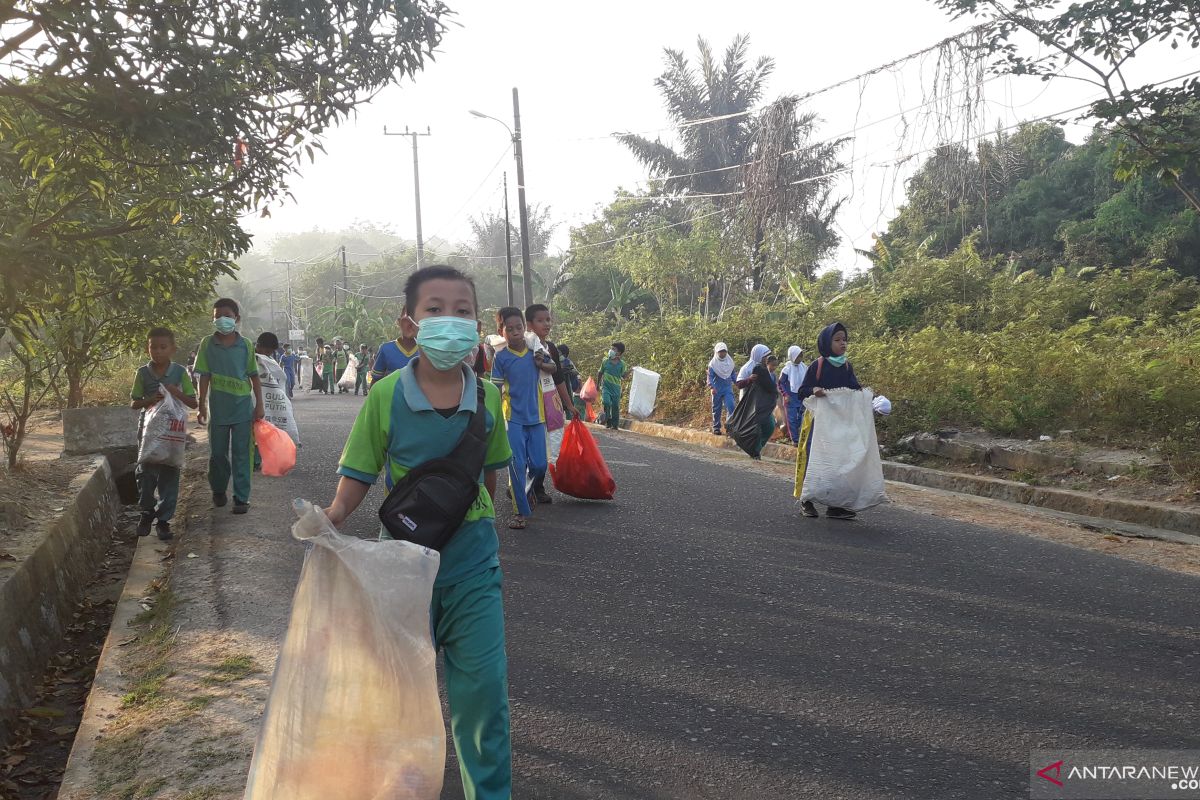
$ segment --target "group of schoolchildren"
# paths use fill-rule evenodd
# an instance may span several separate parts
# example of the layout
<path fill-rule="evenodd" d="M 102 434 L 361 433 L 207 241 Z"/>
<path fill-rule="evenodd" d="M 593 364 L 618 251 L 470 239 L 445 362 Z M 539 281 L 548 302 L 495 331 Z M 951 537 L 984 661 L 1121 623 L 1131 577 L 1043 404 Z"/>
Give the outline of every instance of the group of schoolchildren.
<path fill-rule="evenodd" d="M 271 332 L 263 332 L 253 344 L 239 332 L 240 310 L 235 300 L 222 298 L 213 303 L 213 333 L 203 338 L 187 367 L 172 361 L 178 349 L 173 331 L 162 326 L 148 332 L 147 352 L 151 360 L 136 370 L 131 395 L 131 407 L 145 412 L 170 394 L 188 408 L 197 410 L 197 423 L 208 427 L 210 455 L 207 474 L 215 507 L 229 505 L 229 489 L 232 484 L 234 514 L 245 514 L 249 511 L 252 474 L 262 464 L 254 444 L 253 423 L 266 415 L 259 365 L 268 364 L 286 386 L 288 398 L 292 397 L 299 358 Z M 137 469 L 140 515 L 137 533 L 146 537 L 154 527 L 160 540 L 172 539 L 170 523 L 178 502 L 180 468 L 161 464 L 140 464 Z"/>
<path fill-rule="evenodd" d="M 707 384 L 712 395 L 713 435 L 722 435 L 722 415 L 731 416 L 735 408 L 734 389 L 744 390 L 755 384 L 760 402 L 780 409 L 784 420 L 782 425 L 792 443 L 811 442 L 813 416 L 805 412 L 804 400 L 811 396 L 824 397 L 827 390 L 842 388 L 861 390 L 861 386 L 846 355 L 849 339 L 847 328 L 842 323 L 832 323 L 820 332 L 817 340 L 818 358 L 807 365 L 803 362 L 804 350 L 796 344 L 788 348 L 786 362 L 781 370 L 769 346 L 760 343 L 754 346 L 747 361 L 735 372 L 736 364 L 724 342 L 717 342 L 707 370 Z M 774 413 L 760 414 L 758 452 L 769 441 L 776 428 Z M 826 514 L 834 519 L 853 519 L 856 512 L 832 506 Z M 801 509 L 806 517 L 818 517 L 818 512 L 811 502 L 803 502 Z M 806 456 L 807 448 L 801 448 L 800 456 Z"/>

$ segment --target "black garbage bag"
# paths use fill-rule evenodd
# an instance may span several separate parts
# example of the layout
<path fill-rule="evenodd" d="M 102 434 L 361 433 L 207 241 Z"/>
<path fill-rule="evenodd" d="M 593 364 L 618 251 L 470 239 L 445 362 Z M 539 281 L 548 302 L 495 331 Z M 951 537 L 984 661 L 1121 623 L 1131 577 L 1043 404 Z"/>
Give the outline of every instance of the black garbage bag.
<path fill-rule="evenodd" d="M 763 417 L 763 407 L 766 406 L 766 413 L 771 413 L 774 404 L 763 404 L 761 395 L 766 394 L 755 384 L 750 384 L 743 393 L 733 412 L 726 421 L 726 429 L 740 449 L 752 457 L 758 457 L 760 453 L 759 444 L 760 428 Z"/>

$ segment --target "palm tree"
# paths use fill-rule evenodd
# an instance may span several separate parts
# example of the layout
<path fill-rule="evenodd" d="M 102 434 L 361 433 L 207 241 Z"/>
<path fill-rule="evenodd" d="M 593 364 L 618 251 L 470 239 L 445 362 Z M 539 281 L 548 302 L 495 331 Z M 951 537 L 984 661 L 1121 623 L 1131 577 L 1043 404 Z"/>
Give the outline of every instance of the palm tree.
<path fill-rule="evenodd" d="M 814 113 L 799 113 L 797 97 L 784 97 L 755 112 L 775 65 L 773 59 L 764 56 L 749 66 L 749 36 L 737 36 L 718 63 L 707 40 L 698 38 L 699 68 L 695 70 L 681 51 L 666 49 L 667 70 L 655 80 L 680 142 L 679 148 L 632 133 L 617 137 L 658 180 L 661 193 L 670 196 L 707 195 L 715 208 L 723 211 L 727 231 L 740 221 L 751 263 L 747 278 L 751 289 L 758 291 L 767 279 L 768 236 L 784 242 L 797 242 L 796 253 L 806 261 L 805 274 L 813 274 L 817 262 L 835 248 L 838 240 L 832 224 L 841 202 L 831 196 L 833 176 L 840 167 L 836 155 L 844 140 L 812 142 L 817 120 Z M 709 293 L 718 290 L 715 281 L 709 283 Z"/>
<path fill-rule="evenodd" d="M 666 178 L 661 185 L 665 194 L 710 194 L 736 191 L 740 186 L 740 170 L 733 168 L 750 160 L 755 134 L 755 121 L 750 112 L 761 100 L 767 79 L 776 67 L 772 58 L 762 56 L 752 67 L 748 67 L 749 36 L 740 34 L 727 48 L 723 60 L 718 63 L 708 42 L 700 36 L 697 43 L 700 56 L 698 73 L 680 50 L 665 49 L 667 70 L 654 81 L 664 100 L 668 114 L 676 125 L 681 145 L 678 151 L 659 139 L 651 140 L 638 134 L 622 134 L 617 137 L 654 176 Z M 726 117 L 706 124 L 693 124 L 696 120 Z M 730 206 L 732 198 L 717 198 L 719 205 Z"/>

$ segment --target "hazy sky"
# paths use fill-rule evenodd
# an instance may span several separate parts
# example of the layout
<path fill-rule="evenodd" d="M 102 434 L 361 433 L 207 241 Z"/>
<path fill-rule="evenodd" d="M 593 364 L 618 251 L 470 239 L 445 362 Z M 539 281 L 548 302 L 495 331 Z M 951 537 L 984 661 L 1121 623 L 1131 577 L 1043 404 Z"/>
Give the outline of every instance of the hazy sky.
<path fill-rule="evenodd" d="M 471 215 L 501 207 L 501 170 L 508 170 L 514 225 L 516 221 L 516 179 L 507 133 L 498 123 L 470 116 L 473 108 L 512 123 L 511 89 L 519 86 L 528 202 L 550 206 L 556 223 L 555 249 L 567 246 L 569 227 L 589 220 L 619 186 L 634 188 L 647 174 L 609 134 L 614 131 L 671 132 L 653 79 L 663 70 L 663 47 L 681 49 L 694 59 L 696 36 L 705 36 L 719 53 L 737 33 L 750 34 L 752 56 L 769 55 L 777 62 L 765 99 L 812 91 L 879 66 L 970 27 L 970 20 L 951 20 L 929 0 L 845 0 L 838 2 L 612 0 L 591 5 L 548 0 L 502 3 L 479 0 L 449 0 L 456 13 L 436 62 L 415 77 L 387 90 L 325 139 L 327 152 L 292 183 L 296 201 L 272 209 L 272 218 L 246 220 L 260 248 L 277 234 L 320 228 L 334 231 L 358 220 L 390 225 L 405 238 L 415 235 L 411 138 L 383 136 L 383 129 L 430 128 L 433 136 L 419 138 L 424 239 L 465 240 Z M 934 92 L 935 54 L 812 99 L 809 105 L 822 116 L 821 138 L 857 133 L 843 155 L 853 168 L 839 184 L 849 199 L 838 221 L 848 243 L 832 266 L 853 270 L 856 261 L 849 245 L 870 247 L 870 233 L 886 227 L 904 178 L 916 163 L 894 164 L 899 156 L 933 147 L 942 137 L 959 140 L 1025 119 L 1061 111 L 1091 100 L 1096 90 L 1076 81 L 988 80 L 981 129 L 963 130 L 960 123 L 946 128 L 947 107 L 963 103 L 965 82 L 953 83 Z M 1153 80 L 1197 68 L 1195 53 L 1179 53 L 1140 65 Z M 1077 141 L 1087 130 L 1077 126 L 1070 135 Z M 921 108 L 936 94 L 943 99 Z"/>

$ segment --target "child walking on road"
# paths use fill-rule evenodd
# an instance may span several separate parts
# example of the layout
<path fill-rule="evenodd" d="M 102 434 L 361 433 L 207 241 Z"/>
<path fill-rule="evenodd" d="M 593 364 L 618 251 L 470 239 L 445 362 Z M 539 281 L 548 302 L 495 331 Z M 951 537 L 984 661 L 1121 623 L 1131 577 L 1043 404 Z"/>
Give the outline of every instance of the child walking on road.
<path fill-rule="evenodd" d="M 466 797 L 478 800 L 510 800 L 512 794 L 509 701 L 500 569 L 493 503 L 498 471 L 507 465 L 511 455 L 501 416 L 500 393 L 493 384 L 483 381 L 484 408 L 479 408 L 477 380 L 463 362 L 478 342 L 476 297 L 473 282 L 457 269 L 439 265 L 417 270 L 408 279 L 405 291 L 407 318 L 402 323 L 408 336 L 415 336 L 421 354 L 407 366 L 375 383 L 362 405 L 348 439 L 339 466 L 340 479 L 335 498 L 324 513 L 339 527 L 364 499 L 382 470 L 390 487 L 419 464 L 451 454 L 474 414 L 484 414 L 487 447 L 478 495 L 461 526 L 441 551 L 440 567 L 434 584 L 430 617 L 435 645 L 443 650 L 451 729 Z"/>
<path fill-rule="evenodd" d="M 620 342 L 613 342 L 606 358 L 596 376 L 597 383 L 601 385 L 606 427 L 615 430 L 619 430 L 619 416 L 622 387 L 621 381 L 631 370 L 623 360 L 625 345 Z"/>
<path fill-rule="evenodd" d="M 827 389 L 847 388 L 857 390 L 863 389 L 845 355 L 848 345 L 848 331 L 842 323 L 836 322 L 826 327 L 819 335 L 817 345 L 820 357 L 809 365 L 797 394 L 801 401 L 810 396 L 824 397 Z M 812 436 L 813 414 L 805 412 L 800 430 L 794 496 L 800 498 L 803 488 Z M 857 514 L 852 510 L 830 506 L 826 516 L 835 519 L 853 519 Z M 818 512 L 810 500 L 802 504 L 802 513 L 807 517 L 818 517 Z"/>
<path fill-rule="evenodd" d="M 151 360 L 136 371 L 131 396 L 131 408 L 144 410 L 155 406 L 162 398 L 159 386 L 189 408 L 197 408 L 196 392 L 187 370 L 172 360 L 177 348 L 173 331 L 159 326 L 149 331 L 147 350 Z M 158 538 L 164 541 L 171 539 L 170 521 L 176 509 L 179 490 L 180 468 L 164 464 L 139 464 L 136 471 L 141 515 L 137 530 L 138 536 L 147 536 L 155 519 Z"/>
<path fill-rule="evenodd" d="M 215 333 L 201 340 L 195 368 L 200 376 L 198 422 L 208 422 L 210 446 L 209 480 L 215 507 L 225 507 L 231 476 L 234 495 L 233 514 L 245 514 L 249 510 L 253 454 L 252 422 L 265 416 L 262 392 L 254 346 L 236 331 L 241 315 L 236 301 L 223 297 L 214 303 L 213 314 Z"/>
<path fill-rule="evenodd" d="M 804 411 L 803 402 L 798 393 L 804 379 L 806 368 L 802 361 L 803 351 L 801 347 L 794 345 L 788 348 L 788 360 L 781 373 L 779 380 L 779 390 L 785 405 L 786 418 L 789 437 L 794 444 L 798 443 L 799 435 Z"/>
<path fill-rule="evenodd" d="M 504 407 L 508 424 L 508 437 L 512 453 L 510 472 L 510 487 L 516 514 L 509 524 L 510 529 L 526 528 L 526 518 L 532 514 L 532 484 L 547 471 L 547 448 L 544 407 L 539 375 L 539 363 L 526 344 L 524 318 L 519 308 L 507 307 L 500 310 L 499 316 L 507 346 L 496 354 L 493 364 L 493 378 L 503 381 L 505 397 Z"/>
<path fill-rule="evenodd" d="M 713 435 L 720 435 L 722 431 L 722 410 L 726 417 L 734 412 L 735 404 L 733 387 L 735 363 L 729 353 L 726 343 L 719 342 L 714 345 L 714 355 L 709 363 L 707 373 L 707 384 L 712 395 Z"/>

